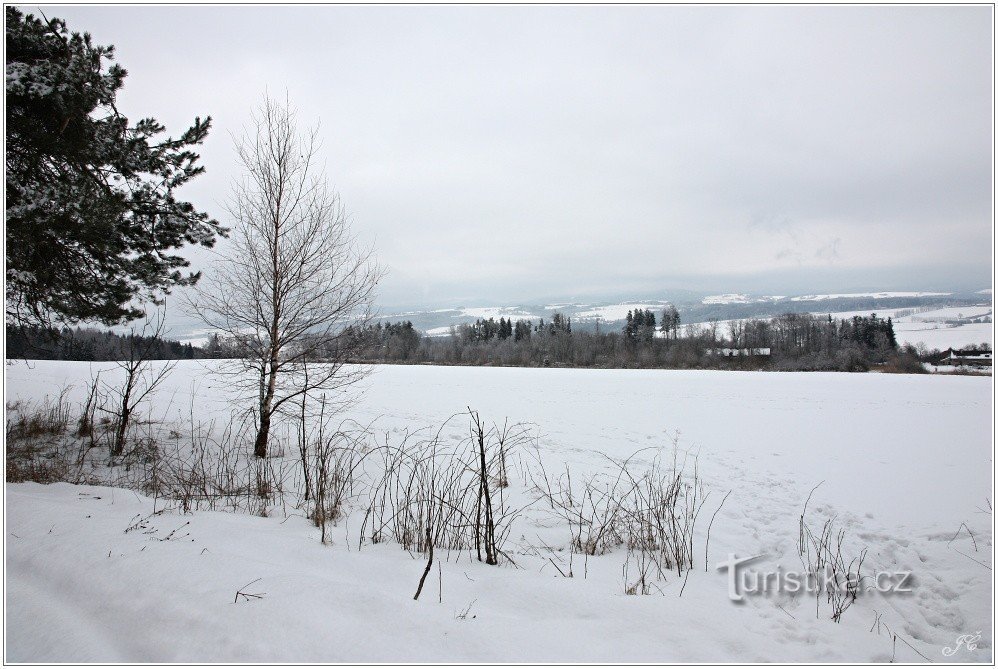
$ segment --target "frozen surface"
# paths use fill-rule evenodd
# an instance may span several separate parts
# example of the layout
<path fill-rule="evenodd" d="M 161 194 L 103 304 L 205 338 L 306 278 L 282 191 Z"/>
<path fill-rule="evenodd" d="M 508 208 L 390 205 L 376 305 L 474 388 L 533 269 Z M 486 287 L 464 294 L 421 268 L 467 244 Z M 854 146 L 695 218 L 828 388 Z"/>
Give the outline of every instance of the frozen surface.
<path fill-rule="evenodd" d="M 165 513 L 153 518 L 150 534 L 124 533 L 134 517 L 152 512 L 153 501 L 124 490 L 29 484 L 6 485 L 7 661 L 653 661 L 890 661 L 991 661 L 992 547 L 991 378 L 851 374 L 590 370 L 383 366 L 366 379 L 350 415 L 385 432 L 438 424 L 470 404 L 487 418 L 534 422 L 541 455 L 550 468 L 570 462 L 574 473 L 598 467 L 601 452 L 620 458 L 646 446 L 665 446 L 678 430 L 680 447 L 698 454 L 701 474 L 712 492 L 704 512 L 709 518 L 726 492 L 732 491 L 711 529 L 709 556 L 698 538 L 699 570 L 661 584 L 663 594 L 640 597 L 622 595 L 623 550 L 589 559 L 585 574 L 576 557 L 575 578 L 563 578 L 530 548 L 542 533 L 548 545 L 566 546 L 570 535 L 538 509 L 531 509 L 512 533 L 519 567 L 488 567 L 465 558 L 444 563 L 418 602 L 411 600 L 424 563 L 389 543 L 357 550 L 358 515 L 335 528 L 333 546 L 319 545 L 318 531 L 299 515 L 264 518 L 218 513 Z M 837 625 L 811 599 L 748 598 L 742 606 L 728 601 L 725 577 L 712 567 L 729 554 L 763 555 L 759 568 L 797 566 L 798 517 L 808 492 L 823 480 L 808 508 L 816 521 L 831 516 L 848 533 L 849 551 L 867 548 L 870 569 L 912 570 L 918 583 L 911 595 L 864 594 Z M 158 395 L 155 418 L 177 425 L 226 415 L 225 385 L 200 362 L 184 362 Z M 68 383 L 77 402 L 90 375 L 108 364 L 39 362 L 7 366 L 7 401 L 53 395 Z M 981 631 L 978 647 L 943 656 L 960 635 Z M 259 577 L 250 591 L 267 594 L 261 599 L 233 604 L 235 590 Z M 183 540 L 158 541 L 180 526 Z M 511 485 L 526 496 L 525 481 L 515 479 Z"/>

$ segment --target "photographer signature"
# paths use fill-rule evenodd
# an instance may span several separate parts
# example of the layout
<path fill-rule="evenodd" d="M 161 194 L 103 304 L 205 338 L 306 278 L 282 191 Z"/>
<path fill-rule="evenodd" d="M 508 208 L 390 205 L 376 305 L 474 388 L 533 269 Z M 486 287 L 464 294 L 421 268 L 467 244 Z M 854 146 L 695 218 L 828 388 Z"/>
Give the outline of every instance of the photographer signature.
<path fill-rule="evenodd" d="M 977 645 L 981 638 L 981 631 L 979 630 L 973 634 L 964 634 L 957 637 L 954 647 L 947 646 L 942 649 L 942 655 L 949 657 L 955 655 L 961 647 L 966 646 L 967 650 L 971 651 L 976 650 Z"/>

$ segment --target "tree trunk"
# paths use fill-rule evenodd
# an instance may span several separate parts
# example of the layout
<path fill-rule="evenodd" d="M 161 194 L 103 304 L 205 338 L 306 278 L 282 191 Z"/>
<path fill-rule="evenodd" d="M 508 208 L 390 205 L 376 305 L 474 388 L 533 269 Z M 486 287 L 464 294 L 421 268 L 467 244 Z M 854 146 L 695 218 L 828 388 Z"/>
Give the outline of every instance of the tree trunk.
<path fill-rule="evenodd" d="M 258 458 L 265 458 L 267 454 L 267 450 L 270 426 L 271 426 L 271 415 L 269 412 L 261 416 L 260 424 L 254 446 L 254 455 Z"/>
<path fill-rule="evenodd" d="M 311 480 L 307 456 L 307 446 L 304 441 L 300 445 L 300 453 L 304 479 L 304 501 L 310 501 L 311 497 Z"/>
<path fill-rule="evenodd" d="M 111 451 L 111 456 L 116 457 L 123 454 L 125 438 L 130 417 L 130 413 L 126 405 L 122 407 L 119 419 L 119 423 L 116 430 L 114 442 Z"/>
<path fill-rule="evenodd" d="M 276 354 L 271 354 L 271 363 L 267 372 L 267 387 L 260 406 L 260 424 L 254 447 L 254 455 L 258 458 L 263 458 L 267 456 L 268 441 L 273 412 L 273 401 L 276 389 Z"/>
<path fill-rule="evenodd" d="M 475 420 L 480 456 L 480 496 L 483 500 L 484 520 L 484 544 L 486 555 L 486 565 L 497 565 L 498 563 L 495 547 L 494 524 L 490 494 L 487 476 L 487 468 L 484 439 L 484 430 L 476 415 Z"/>

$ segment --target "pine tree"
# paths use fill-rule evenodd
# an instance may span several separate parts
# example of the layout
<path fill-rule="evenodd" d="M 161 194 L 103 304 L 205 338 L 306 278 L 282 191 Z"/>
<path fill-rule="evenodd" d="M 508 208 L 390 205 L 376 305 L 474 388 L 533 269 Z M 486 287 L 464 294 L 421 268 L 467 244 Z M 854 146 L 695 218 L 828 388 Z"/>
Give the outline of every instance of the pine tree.
<path fill-rule="evenodd" d="M 532 321 L 517 320 L 515 324 L 514 335 L 514 341 L 518 342 L 525 340 L 530 341 L 532 330 Z"/>
<path fill-rule="evenodd" d="M 512 336 L 512 320 L 503 318 L 501 317 L 499 324 L 498 337 L 501 340 L 505 340 Z"/>
<path fill-rule="evenodd" d="M 643 342 L 649 343 L 653 341 L 656 322 L 654 314 L 649 310 L 644 310 L 642 321 L 643 325 L 640 329 L 640 337 Z"/>
<path fill-rule="evenodd" d="M 665 336 L 669 336 L 672 328 L 672 320 L 671 313 L 669 309 L 664 309 L 662 313 L 661 322 L 661 331 Z"/>
<path fill-rule="evenodd" d="M 672 327 L 672 334 L 673 338 L 678 338 L 679 330 L 681 322 L 681 318 L 679 313 L 675 306 L 670 306 L 670 312 Z"/>
<path fill-rule="evenodd" d="M 96 320 L 110 325 L 142 315 L 135 300 L 156 299 L 172 287 L 193 284 L 199 275 L 180 271 L 190 262 L 169 252 L 190 243 L 210 247 L 224 228 L 189 203 L 176 200 L 173 191 L 204 171 L 191 148 L 205 141 L 211 121 L 198 119 L 176 139 L 154 140 L 165 128 L 150 117 L 131 126 L 114 104 L 127 72 L 113 61 L 114 47 L 93 45 L 89 34 L 69 33 L 62 19 L 41 20 L 7 5 L 6 10 L 6 287 L 8 318 L 23 322 Z"/>
<path fill-rule="evenodd" d="M 897 340 L 895 332 L 893 326 L 892 318 L 888 317 L 886 324 L 885 332 L 888 338 L 889 343 L 892 348 L 897 348 Z"/>

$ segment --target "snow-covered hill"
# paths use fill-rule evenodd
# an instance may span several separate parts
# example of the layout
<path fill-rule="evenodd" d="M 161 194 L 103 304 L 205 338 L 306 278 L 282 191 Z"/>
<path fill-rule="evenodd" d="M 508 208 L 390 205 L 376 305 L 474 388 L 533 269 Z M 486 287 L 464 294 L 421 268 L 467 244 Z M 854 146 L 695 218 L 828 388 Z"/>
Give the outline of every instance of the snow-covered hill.
<path fill-rule="evenodd" d="M 788 311 L 822 313 L 854 313 L 867 315 L 872 312 L 884 313 L 901 310 L 939 308 L 952 304 L 960 308 L 975 304 L 982 305 L 985 298 L 980 294 L 958 294 L 945 292 L 888 291 L 882 292 L 823 294 L 791 296 L 775 295 L 755 295 L 739 293 L 708 295 L 696 298 L 670 299 L 667 295 L 653 299 L 644 298 L 609 302 L 570 302 L 498 306 L 463 306 L 450 309 L 385 311 L 379 318 L 388 321 L 411 320 L 416 327 L 431 336 L 448 336 L 451 327 L 488 318 L 534 321 L 549 320 L 556 313 L 561 313 L 583 328 L 594 328 L 598 322 L 602 327 L 617 329 L 622 326 L 629 311 L 649 309 L 658 316 L 666 306 L 676 306 L 685 324 L 749 318 L 766 318 Z"/>

